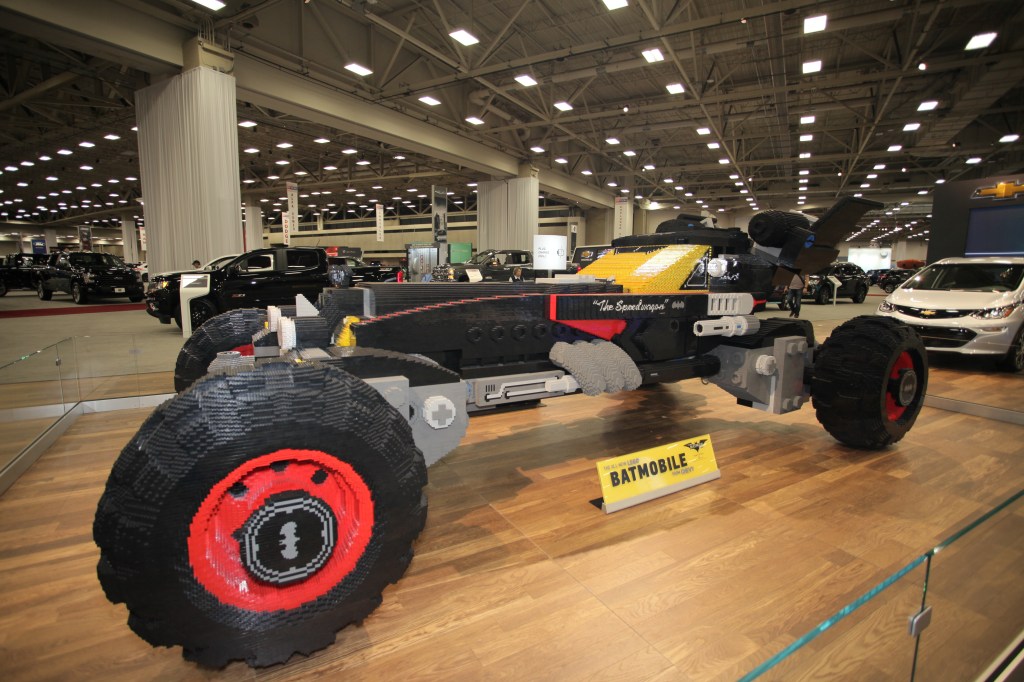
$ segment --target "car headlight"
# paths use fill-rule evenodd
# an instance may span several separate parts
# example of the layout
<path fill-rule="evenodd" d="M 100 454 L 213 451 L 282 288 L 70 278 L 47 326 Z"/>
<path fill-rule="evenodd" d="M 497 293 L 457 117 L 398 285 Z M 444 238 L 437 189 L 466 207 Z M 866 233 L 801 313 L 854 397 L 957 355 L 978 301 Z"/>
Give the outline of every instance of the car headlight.
<path fill-rule="evenodd" d="M 888 302 L 888 301 L 884 300 L 881 303 L 878 308 L 878 312 L 883 313 L 891 312 L 895 311 L 896 307 Z"/>
<path fill-rule="evenodd" d="M 816 282 L 821 280 L 821 276 L 817 275 L 809 275 L 807 279 L 811 282 Z"/>
<path fill-rule="evenodd" d="M 1010 316 L 1021 303 L 1015 303 L 1010 305 L 994 308 L 978 310 L 974 312 L 969 316 L 979 319 L 991 320 L 996 319 L 1004 319 Z"/>
<path fill-rule="evenodd" d="M 147 293 L 155 291 L 166 288 L 168 285 L 168 281 L 164 280 L 160 281 L 151 281 L 147 289 Z"/>
<path fill-rule="evenodd" d="M 88 284 L 92 283 L 94 278 L 93 273 L 89 272 L 84 272 L 82 276 L 84 283 Z"/>

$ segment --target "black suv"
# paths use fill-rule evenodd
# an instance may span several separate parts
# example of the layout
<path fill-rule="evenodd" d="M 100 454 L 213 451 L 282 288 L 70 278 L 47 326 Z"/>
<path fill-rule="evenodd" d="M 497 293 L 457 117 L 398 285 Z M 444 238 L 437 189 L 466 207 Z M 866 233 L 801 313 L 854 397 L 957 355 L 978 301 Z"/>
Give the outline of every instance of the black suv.
<path fill-rule="evenodd" d="M 131 302 L 139 302 L 144 298 L 143 286 L 138 276 L 117 256 L 99 252 L 65 252 L 51 254 L 46 265 L 37 270 L 37 295 L 42 300 L 50 300 L 54 292 L 70 293 L 75 304 L 84 304 L 93 296 L 127 296 Z"/>
<path fill-rule="evenodd" d="M 856 264 L 847 262 L 843 263 L 838 262 L 832 264 L 816 273 L 808 276 L 805 284 L 804 295 L 813 298 L 818 304 L 827 304 L 832 302 L 833 296 L 837 298 L 849 298 L 855 303 L 862 303 L 867 296 L 869 285 L 869 278 L 862 268 Z M 833 291 L 835 285 L 828 277 L 835 277 L 839 282 L 837 291 Z"/>
<path fill-rule="evenodd" d="M 892 269 L 884 272 L 877 280 L 877 285 L 883 289 L 887 294 L 893 292 L 898 286 L 912 277 L 919 270 L 915 269 Z"/>

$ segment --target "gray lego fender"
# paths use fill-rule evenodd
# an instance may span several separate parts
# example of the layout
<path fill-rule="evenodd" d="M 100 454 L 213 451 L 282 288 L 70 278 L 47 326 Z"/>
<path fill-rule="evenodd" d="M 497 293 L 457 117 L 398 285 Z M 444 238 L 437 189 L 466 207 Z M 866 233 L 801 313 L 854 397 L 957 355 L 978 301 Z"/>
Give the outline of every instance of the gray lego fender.
<path fill-rule="evenodd" d="M 365 379 L 366 383 L 376 390 L 407 419 L 411 427 L 415 443 L 423 454 L 428 467 L 456 448 L 468 429 L 467 388 L 465 382 L 410 387 L 408 379 L 402 376 Z"/>

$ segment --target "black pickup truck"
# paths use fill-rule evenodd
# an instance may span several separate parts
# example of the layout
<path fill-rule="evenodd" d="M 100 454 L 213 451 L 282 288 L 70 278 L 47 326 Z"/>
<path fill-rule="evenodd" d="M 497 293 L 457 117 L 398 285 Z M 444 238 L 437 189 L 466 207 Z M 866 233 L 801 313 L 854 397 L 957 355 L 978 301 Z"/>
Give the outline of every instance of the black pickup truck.
<path fill-rule="evenodd" d="M 93 296 L 114 297 L 127 296 L 131 302 L 140 302 L 144 297 L 143 286 L 138 276 L 118 257 L 107 253 L 91 252 L 61 252 L 50 255 L 46 265 L 37 269 L 36 289 L 40 300 L 50 300 L 55 292 L 69 293 L 76 304 L 86 304 Z"/>
<path fill-rule="evenodd" d="M 0 266 L 0 296 L 4 296 L 12 289 L 36 289 L 39 268 L 45 266 L 48 257 L 44 254 L 12 253 L 5 256 Z"/>

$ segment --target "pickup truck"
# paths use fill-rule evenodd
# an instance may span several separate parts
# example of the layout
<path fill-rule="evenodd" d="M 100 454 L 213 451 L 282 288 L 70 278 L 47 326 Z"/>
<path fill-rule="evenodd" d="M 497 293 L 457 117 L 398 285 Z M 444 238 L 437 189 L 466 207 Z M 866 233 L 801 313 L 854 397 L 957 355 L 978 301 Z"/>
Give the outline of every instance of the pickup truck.
<path fill-rule="evenodd" d="M 463 282 L 471 282 L 470 269 L 478 272 L 482 281 L 510 281 L 516 268 L 521 268 L 523 277 L 531 280 L 533 276 L 533 258 L 530 251 L 520 250 L 485 250 L 478 253 L 469 260 L 463 263 L 450 264 L 446 267 L 449 272 L 448 279 L 452 281 Z"/>
<path fill-rule="evenodd" d="M 10 289 L 36 289 L 39 268 L 45 266 L 48 259 L 46 254 L 13 253 L 5 256 L 3 261 L 0 265 L 0 296 L 5 296 Z"/>
<path fill-rule="evenodd" d="M 50 255 L 46 265 L 37 269 L 37 293 L 40 300 L 50 300 L 55 292 L 69 293 L 76 304 L 86 304 L 93 296 L 127 296 L 132 303 L 142 301 L 144 297 L 143 286 L 137 274 L 118 257 L 110 254 L 97 252 L 59 252 Z"/>
<path fill-rule="evenodd" d="M 252 666 L 269 666 L 329 646 L 344 626 L 362 621 L 381 603 L 383 590 L 404 575 L 427 517 L 427 469 L 460 445 L 471 412 L 574 394 L 597 395 L 693 378 L 714 384 L 748 407 L 783 416 L 812 402 L 818 421 L 838 440 L 851 447 L 877 450 L 897 442 L 909 431 L 923 407 L 928 375 L 927 352 L 915 330 L 891 318 L 863 315 L 840 326 L 820 345 L 808 320 L 754 318 L 754 289 L 826 267 L 865 212 L 883 205 L 846 196 L 813 226 L 801 215 L 766 212 L 751 219 L 750 235 L 759 246 L 753 253 L 728 253 L 742 242 L 732 234 L 701 233 L 708 245 L 681 231 L 623 238 L 572 281 L 481 283 L 371 283 L 325 289 L 314 303 L 300 298 L 292 305 L 230 311 L 207 322 L 183 344 L 175 368 L 176 395 L 152 413 L 115 462 L 97 509 L 92 533 L 100 551 L 97 575 L 109 601 L 127 604 L 129 627 L 154 646 L 182 645 L 185 658 L 215 668 L 241 658 Z"/>

